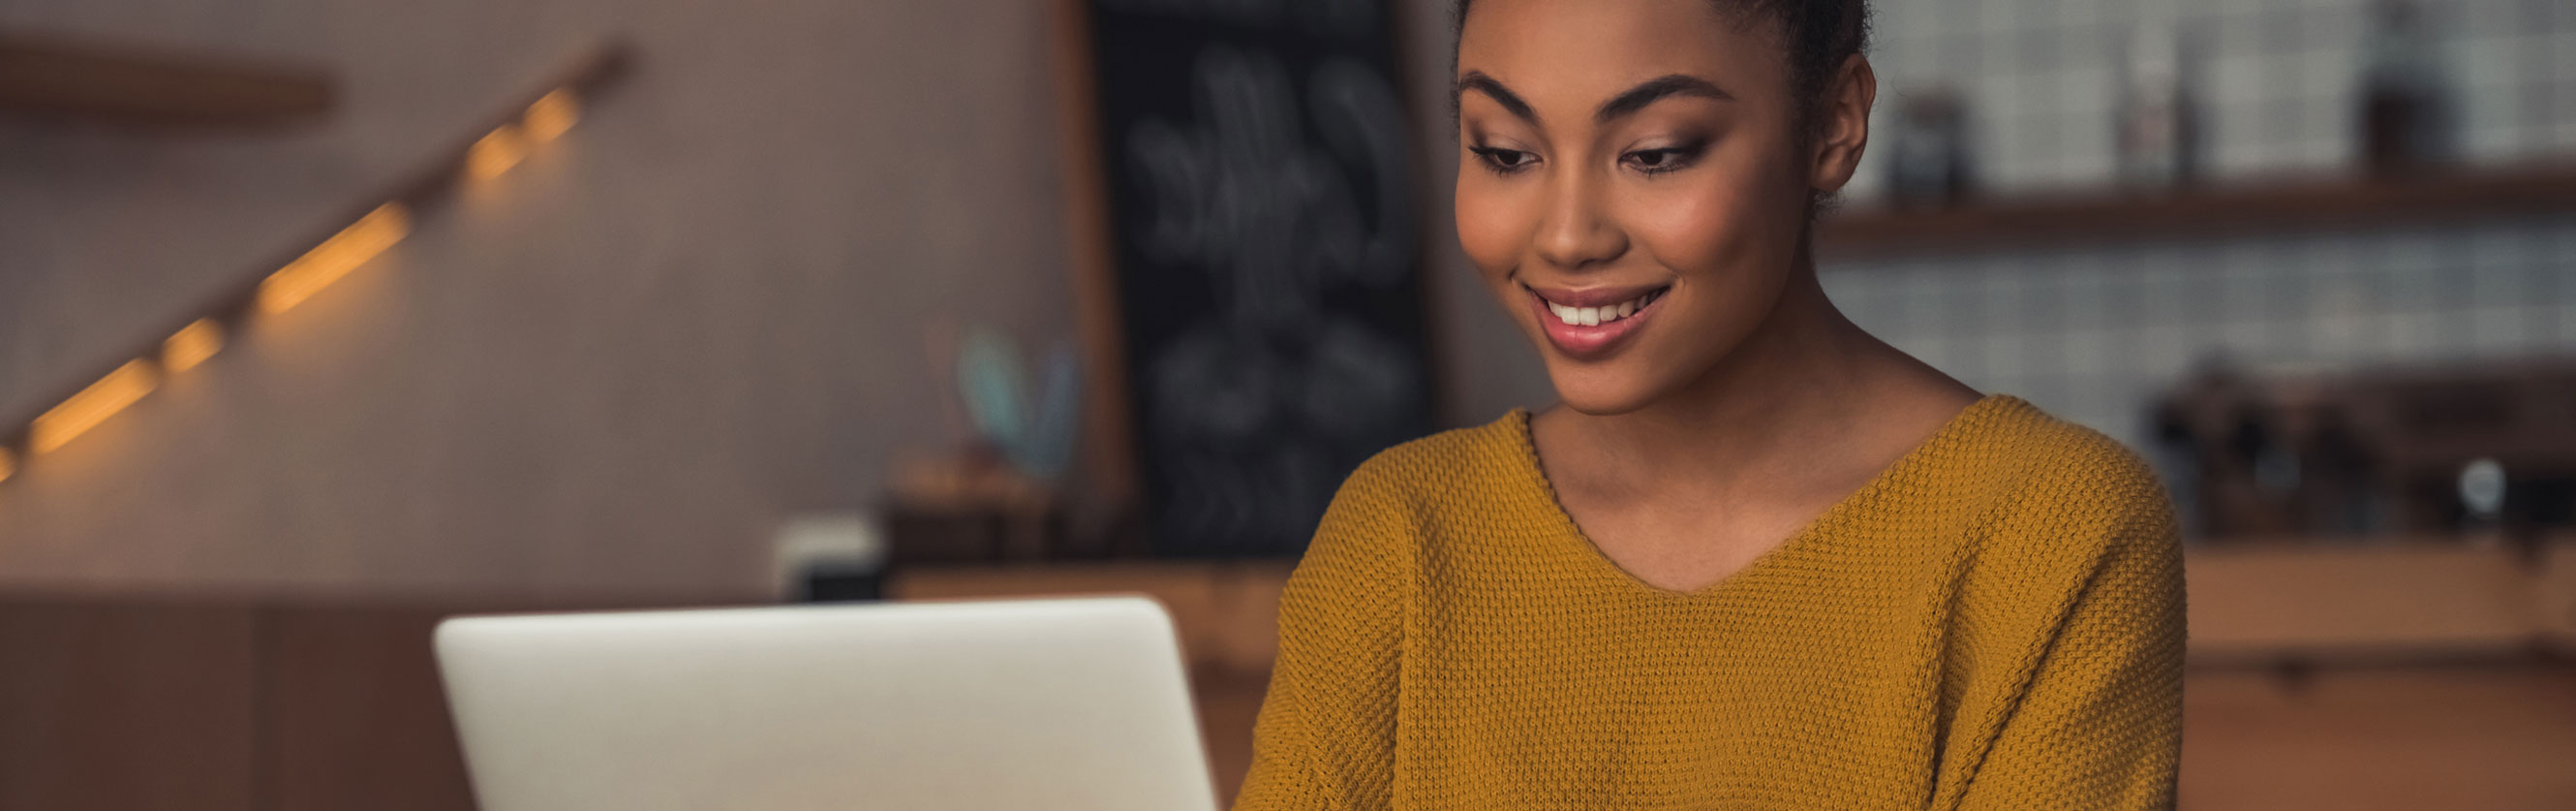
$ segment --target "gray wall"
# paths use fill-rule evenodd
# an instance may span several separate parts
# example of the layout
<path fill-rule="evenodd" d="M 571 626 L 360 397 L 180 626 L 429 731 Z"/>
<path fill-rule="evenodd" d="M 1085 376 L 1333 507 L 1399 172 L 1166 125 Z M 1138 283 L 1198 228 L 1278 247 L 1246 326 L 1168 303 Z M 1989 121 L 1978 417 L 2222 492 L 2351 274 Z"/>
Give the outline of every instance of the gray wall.
<path fill-rule="evenodd" d="M 639 47 L 639 69 L 563 140 L 421 223 L 410 241 L 293 311 L 255 324 L 224 354 L 63 450 L 33 460 L 0 490 L 0 580 L 22 584 L 408 590 L 740 590 L 765 583 L 768 532 L 782 513 L 873 500 L 890 453 L 938 447 L 959 435 L 925 337 L 928 324 L 972 314 L 1034 342 L 1070 336 L 1048 7 L 1029 1 L 727 3 L 487 0 L 332 2 L 328 0 L 69 0 L 0 4 L 0 26 L 241 51 L 327 63 L 343 81 L 345 107 L 326 127 L 290 137 L 176 136 L 0 121 L 0 407 L 18 413 L 274 255 L 519 92 L 591 34 L 624 33 Z"/>

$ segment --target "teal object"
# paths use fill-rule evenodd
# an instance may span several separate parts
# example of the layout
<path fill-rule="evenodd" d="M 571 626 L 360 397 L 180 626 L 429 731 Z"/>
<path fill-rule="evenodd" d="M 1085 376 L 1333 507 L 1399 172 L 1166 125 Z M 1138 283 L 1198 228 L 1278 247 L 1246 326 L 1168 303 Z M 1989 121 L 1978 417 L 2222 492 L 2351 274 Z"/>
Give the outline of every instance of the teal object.
<path fill-rule="evenodd" d="M 997 446 L 1007 449 L 1020 443 L 1024 434 L 1024 419 L 1028 406 L 1023 384 L 1028 374 L 1015 346 L 991 329 L 978 326 L 968 328 L 959 348 L 958 373 L 960 392 L 971 425 L 979 436 Z"/>
<path fill-rule="evenodd" d="M 1026 473 L 1043 480 L 1052 480 L 1062 475 L 1070 463 L 1078 428 L 1077 423 L 1080 401 L 1080 367 L 1072 348 L 1060 344 L 1050 352 L 1042 374 L 1041 397 L 1028 423 L 1022 450 L 1017 459 Z"/>
<path fill-rule="evenodd" d="M 1019 472 L 1038 480 L 1053 481 L 1068 469 L 1078 427 L 1080 383 L 1080 366 L 1071 348 L 1060 344 L 1047 354 L 1041 380 L 1034 381 L 1014 344 L 995 330 L 980 325 L 969 328 L 961 341 L 958 359 L 958 385 L 973 431 L 1000 451 Z"/>

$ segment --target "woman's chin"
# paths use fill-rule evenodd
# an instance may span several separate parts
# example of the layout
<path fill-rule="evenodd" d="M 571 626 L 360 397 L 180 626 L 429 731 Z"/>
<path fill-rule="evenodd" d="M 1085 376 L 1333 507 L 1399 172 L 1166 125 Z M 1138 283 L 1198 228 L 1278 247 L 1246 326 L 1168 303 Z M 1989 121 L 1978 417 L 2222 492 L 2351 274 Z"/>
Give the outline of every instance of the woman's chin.
<path fill-rule="evenodd" d="M 1638 376 L 1620 373 L 1614 369 L 1573 369 L 1551 368 L 1550 375 L 1560 402 L 1566 408 L 1591 416 L 1608 416 L 1629 413 L 1644 407 L 1653 401 L 1657 389 Z"/>

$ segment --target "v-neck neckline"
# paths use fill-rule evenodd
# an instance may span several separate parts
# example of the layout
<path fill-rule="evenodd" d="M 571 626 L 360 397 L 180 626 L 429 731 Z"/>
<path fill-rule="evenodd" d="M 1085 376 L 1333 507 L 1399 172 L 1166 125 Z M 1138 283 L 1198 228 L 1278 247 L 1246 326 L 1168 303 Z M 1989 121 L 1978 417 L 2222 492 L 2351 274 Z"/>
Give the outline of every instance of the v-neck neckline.
<path fill-rule="evenodd" d="M 1537 452 L 1528 409 L 1516 408 L 1506 417 L 1525 479 L 1540 490 L 1558 527 L 1557 536 L 1572 539 L 1577 555 L 1625 586 L 1667 600 L 1710 600 L 1734 590 L 1734 585 L 1782 564 L 1783 560 L 1806 554 L 1835 528 L 1884 498 L 1886 492 L 1932 461 L 1960 435 L 1982 422 L 1985 414 L 2023 403 L 2017 397 L 1990 393 L 1962 408 L 1934 431 L 1856 489 L 1840 498 L 1798 529 L 1735 570 L 1711 582 L 1686 590 L 1663 587 L 1647 582 L 1616 562 L 1578 525 L 1564 505 Z"/>

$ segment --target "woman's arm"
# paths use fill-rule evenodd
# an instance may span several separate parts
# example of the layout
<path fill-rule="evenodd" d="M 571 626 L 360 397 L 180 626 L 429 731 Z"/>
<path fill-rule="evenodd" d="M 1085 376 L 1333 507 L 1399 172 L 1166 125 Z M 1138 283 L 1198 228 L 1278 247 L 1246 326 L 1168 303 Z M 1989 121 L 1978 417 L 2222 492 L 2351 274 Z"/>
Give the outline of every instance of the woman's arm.
<path fill-rule="evenodd" d="M 1365 464 L 1339 490 L 1308 549 L 1286 586 L 1280 612 L 1280 651 L 1254 733 L 1254 761 L 1234 808 L 1238 811 L 1381 809 L 1389 807 L 1403 603 L 1410 586 L 1408 568 L 1398 564 L 1414 526 L 1395 491 Z"/>
<path fill-rule="evenodd" d="M 2173 807 L 2179 764 L 2183 657 L 2185 641 L 2185 590 L 2180 547 L 2161 494 L 2117 521 L 2053 635 L 2033 652 L 2041 658 L 2017 701 L 2010 702 L 2003 723 L 1953 806 L 1960 809 L 2164 809 Z"/>

